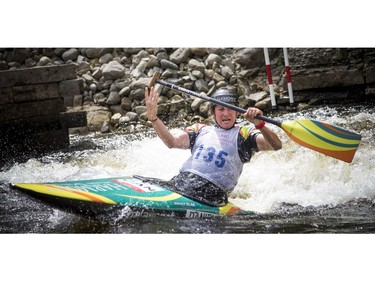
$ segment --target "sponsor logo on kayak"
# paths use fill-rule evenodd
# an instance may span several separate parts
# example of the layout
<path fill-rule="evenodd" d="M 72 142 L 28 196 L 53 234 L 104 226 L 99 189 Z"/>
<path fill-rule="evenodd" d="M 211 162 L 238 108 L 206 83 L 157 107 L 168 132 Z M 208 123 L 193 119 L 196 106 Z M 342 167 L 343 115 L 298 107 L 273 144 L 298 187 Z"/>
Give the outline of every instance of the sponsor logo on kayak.
<path fill-rule="evenodd" d="M 203 212 L 188 210 L 187 209 L 186 216 L 184 217 L 189 218 L 199 218 L 210 217 L 215 216 L 215 214 Z"/>
<path fill-rule="evenodd" d="M 183 206 L 187 206 L 194 207 L 196 206 L 196 204 L 192 202 L 174 202 L 175 205 Z"/>
<path fill-rule="evenodd" d="M 140 218 L 140 217 L 144 218 L 153 217 L 155 216 L 155 212 L 151 210 L 141 209 L 133 209 L 127 206 L 123 209 L 122 216 L 122 218 Z M 174 217 L 177 215 L 173 212 L 169 213 L 162 213 L 162 216 L 165 217 Z"/>
<path fill-rule="evenodd" d="M 162 191 L 163 189 L 157 186 L 147 183 L 139 183 L 139 180 L 129 179 L 125 180 L 121 179 L 115 179 L 117 180 L 112 180 L 112 182 L 128 187 L 138 192 L 151 192 Z"/>

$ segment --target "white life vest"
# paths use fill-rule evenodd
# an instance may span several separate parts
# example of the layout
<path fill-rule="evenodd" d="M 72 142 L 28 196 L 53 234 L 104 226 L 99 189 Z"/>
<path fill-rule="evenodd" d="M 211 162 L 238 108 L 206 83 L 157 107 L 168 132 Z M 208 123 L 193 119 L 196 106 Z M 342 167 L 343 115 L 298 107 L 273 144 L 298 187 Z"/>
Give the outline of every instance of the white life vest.
<path fill-rule="evenodd" d="M 225 191 L 230 192 L 233 190 L 237 183 L 243 168 L 243 164 L 239 156 L 238 151 L 237 139 L 239 133 L 240 127 L 236 126 L 229 130 L 226 130 L 216 126 L 208 126 L 202 128 L 195 142 L 191 155 L 181 168 L 179 172 L 192 172 L 214 183 Z"/>

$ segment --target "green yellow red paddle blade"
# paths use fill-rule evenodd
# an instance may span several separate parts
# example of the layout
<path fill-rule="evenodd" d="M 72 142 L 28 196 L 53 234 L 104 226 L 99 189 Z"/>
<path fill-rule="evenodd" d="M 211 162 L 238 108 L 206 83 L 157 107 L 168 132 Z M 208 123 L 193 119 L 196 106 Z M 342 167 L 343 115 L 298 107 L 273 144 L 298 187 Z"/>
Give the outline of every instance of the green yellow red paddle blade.
<path fill-rule="evenodd" d="M 281 127 L 291 139 L 301 145 L 316 151 L 349 163 L 352 162 L 355 153 L 360 143 L 361 139 L 360 135 L 326 123 L 313 120 L 297 120 L 293 121 L 282 122 Z"/>

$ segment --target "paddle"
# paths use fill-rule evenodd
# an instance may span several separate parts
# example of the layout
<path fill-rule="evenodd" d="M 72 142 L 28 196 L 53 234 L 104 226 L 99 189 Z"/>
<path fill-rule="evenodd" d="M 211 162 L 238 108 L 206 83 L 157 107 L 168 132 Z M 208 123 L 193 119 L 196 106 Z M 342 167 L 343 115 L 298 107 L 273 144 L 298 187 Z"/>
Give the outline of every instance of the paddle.
<path fill-rule="evenodd" d="M 352 162 L 355 153 L 360 143 L 361 139 L 360 135 L 326 123 L 314 120 L 302 119 L 300 120 L 280 122 L 265 116 L 257 116 L 256 118 L 275 125 L 283 129 L 290 138 L 297 143 L 303 146 L 331 157 L 350 163 Z M 165 81 L 159 80 L 160 73 L 156 72 L 153 76 L 149 85 L 149 88 L 157 83 L 172 89 L 203 99 L 212 103 L 226 107 L 241 113 L 246 113 L 245 109 L 214 99 L 210 97 L 181 87 Z"/>

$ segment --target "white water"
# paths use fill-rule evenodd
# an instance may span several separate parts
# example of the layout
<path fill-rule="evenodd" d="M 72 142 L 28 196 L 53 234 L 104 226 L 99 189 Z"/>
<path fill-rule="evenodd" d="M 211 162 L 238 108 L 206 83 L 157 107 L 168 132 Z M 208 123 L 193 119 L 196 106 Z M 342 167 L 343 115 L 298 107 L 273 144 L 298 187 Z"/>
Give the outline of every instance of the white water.
<path fill-rule="evenodd" d="M 326 108 L 307 113 L 294 115 L 290 118 L 309 118 L 318 120 L 359 132 L 362 136 L 362 142 L 356 153 L 354 160 L 350 164 L 337 160 L 300 146 L 289 139 L 282 130 L 272 125 L 282 139 L 284 145 L 282 150 L 275 152 L 260 152 L 255 155 L 250 163 L 245 165 L 237 187 L 232 194 L 230 200 L 248 210 L 259 212 L 269 212 L 276 209 L 283 203 L 297 204 L 303 206 L 335 205 L 362 198 L 375 200 L 375 152 L 373 148 L 373 136 L 375 117 L 373 113 L 355 112 L 350 116 L 340 117 L 335 109 Z M 15 164 L 8 170 L 0 173 L 0 180 L 8 182 L 37 182 L 60 181 L 138 175 L 168 179 L 177 174 L 181 165 L 189 155 L 191 151 L 166 148 L 158 138 L 144 137 L 140 140 L 128 142 L 125 135 L 114 135 L 103 138 L 98 138 L 93 135 L 91 140 L 100 146 L 100 149 L 77 151 L 70 154 L 54 154 L 40 160 L 32 159 L 22 164 Z M 370 125 L 360 130 L 355 127 L 359 124 L 365 123 Z M 79 142 L 78 137 L 73 137 L 72 142 Z"/>

